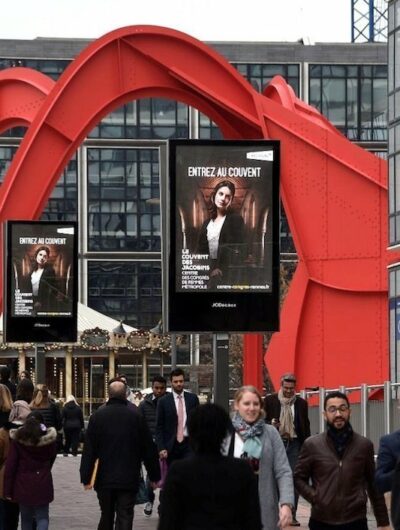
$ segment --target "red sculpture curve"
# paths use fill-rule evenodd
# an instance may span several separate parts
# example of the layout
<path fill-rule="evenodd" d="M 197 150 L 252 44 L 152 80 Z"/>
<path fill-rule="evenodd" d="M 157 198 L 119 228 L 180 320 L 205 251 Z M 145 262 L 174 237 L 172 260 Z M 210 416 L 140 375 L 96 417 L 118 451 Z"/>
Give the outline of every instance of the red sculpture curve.
<path fill-rule="evenodd" d="M 282 140 L 282 197 L 299 257 L 299 265 L 282 311 L 282 330 L 274 336 L 265 358 L 275 383 L 282 370 L 291 369 L 298 373 L 300 386 L 317 385 L 372 383 L 382 381 L 388 374 L 387 291 L 386 267 L 390 260 L 397 260 L 399 256 L 387 254 L 386 163 L 354 145 L 343 137 L 315 110 L 297 99 L 281 78 L 275 78 L 264 95 L 258 93 L 221 57 L 201 42 L 174 30 L 149 26 L 138 26 L 116 30 L 88 46 L 66 70 L 38 111 L 12 163 L 0 191 L 0 219 L 38 218 L 63 168 L 83 139 L 102 117 L 124 102 L 144 97 L 166 97 L 192 105 L 208 115 L 218 124 L 226 138 L 254 138 L 269 137 Z"/>
<path fill-rule="evenodd" d="M 10 128 L 20 126 L 29 126 L 42 104 L 54 85 L 54 81 L 45 75 L 32 69 L 17 67 L 0 71 L 0 91 L 1 95 L 0 118 L 0 133 Z"/>

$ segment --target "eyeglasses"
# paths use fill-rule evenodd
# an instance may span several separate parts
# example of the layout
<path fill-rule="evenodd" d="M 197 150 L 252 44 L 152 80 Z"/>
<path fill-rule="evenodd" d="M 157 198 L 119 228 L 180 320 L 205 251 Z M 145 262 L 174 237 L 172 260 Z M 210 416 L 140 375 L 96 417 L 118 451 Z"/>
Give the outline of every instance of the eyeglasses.
<path fill-rule="evenodd" d="M 349 410 L 349 406 L 344 404 L 343 404 L 338 407 L 334 406 L 330 406 L 326 409 L 328 413 L 335 414 L 337 411 L 342 412 L 347 412 L 345 411 Z"/>

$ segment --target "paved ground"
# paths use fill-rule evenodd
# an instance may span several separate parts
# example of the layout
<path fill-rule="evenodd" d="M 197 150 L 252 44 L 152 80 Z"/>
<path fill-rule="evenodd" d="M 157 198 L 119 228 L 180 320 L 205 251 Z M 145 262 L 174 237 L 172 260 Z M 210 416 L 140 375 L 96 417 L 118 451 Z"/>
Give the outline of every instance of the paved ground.
<path fill-rule="evenodd" d="M 55 499 L 50 508 L 50 530 L 96 530 L 99 518 L 99 511 L 96 494 L 92 491 L 84 491 L 79 481 L 79 474 L 80 456 L 65 458 L 61 456 L 56 459 L 53 470 L 53 476 L 55 484 Z M 158 519 L 155 511 L 150 518 L 143 517 L 142 506 L 138 506 L 135 511 L 134 530 L 156 530 Z M 302 498 L 298 510 L 298 519 L 301 524 L 301 528 L 306 529 L 309 517 L 309 505 Z M 373 516 L 369 513 L 369 530 L 377 529 Z"/>

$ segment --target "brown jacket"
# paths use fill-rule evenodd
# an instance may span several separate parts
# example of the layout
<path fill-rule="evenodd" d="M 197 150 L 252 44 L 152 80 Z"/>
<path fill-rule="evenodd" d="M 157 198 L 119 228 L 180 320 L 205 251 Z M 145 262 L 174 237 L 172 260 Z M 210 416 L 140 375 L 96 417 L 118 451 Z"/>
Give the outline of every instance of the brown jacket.
<path fill-rule="evenodd" d="M 375 469 L 373 444 L 366 438 L 354 432 L 340 461 L 332 441 L 325 432 L 308 438 L 303 444 L 294 473 L 295 486 L 300 494 L 312 504 L 311 517 L 316 520 L 328 524 L 343 524 L 366 518 L 367 492 L 370 499 L 378 526 L 387 526 L 389 522 L 387 510 L 383 496 L 376 491 L 374 484 L 374 477 Z M 308 483 L 311 477 L 311 485 Z"/>

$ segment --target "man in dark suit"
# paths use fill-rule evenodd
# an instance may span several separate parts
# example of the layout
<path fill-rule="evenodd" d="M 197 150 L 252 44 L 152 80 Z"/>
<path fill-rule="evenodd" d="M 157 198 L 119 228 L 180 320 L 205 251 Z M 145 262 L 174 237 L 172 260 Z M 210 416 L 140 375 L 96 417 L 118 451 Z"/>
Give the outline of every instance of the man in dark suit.
<path fill-rule="evenodd" d="M 106 404 L 98 409 L 90 418 L 85 441 L 80 471 L 81 479 L 85 489 L 91 489 L 91 479 L 96 459 L 98 459 L 98 469 L 94 484 L 101 510 L 101 515 L 98 530 L 112 530 L 114 526 L 114 519 L 116 514 L 116 527 L 120 530 L 132 530 L 134 505 L 139 484 L 142 459 L 152 483 L 160 480 L 160 471 L 157 450 L 145 421 L 136 408 L 130 407 L 126 398 L 126 386 L 122 381 L 114 380 L 109 386 L 109 399 Z"/>
<path fill-rule="evenodd" d="M 170 377 L 172 392 L 169 392 L 160 399 L 157 406 L 156 429 L 156 442 L 161 460 L 166 458 L 169 466 L 174 460 L 178 460 L 190 455 L 191 451 L 188 440 L 188 435 L 186 423 L 190 411 L 199 405 L 198 397 L 194 394 L 184 390 L 184 373 L 182 369 L 177 368 L 171 372 Z"/>
<path fill-rule="evenodd" d="M 382 493 L 392 491 L 391 506 L 391 514 L 393 529 L 400 530 L 400 429 L 390 434 L 381 437 L 378 452 L 377 465 L 375 478 L 377 489 Z"/>
<path fill-rule="evenodd" d="M 266 422 L 276 427 L 279 431 L 283 442 L 285 446 L 289 463 L 293 472 L 295 468 L 301 447 L 306 438 L 310 436 L 310 424 L 308 416 L 308 406 L 307 401 L 295 394 L 296 379 L 295 375 L 291 373 L 287 373 L 281 376 L 281 387 L 279 392 L 265 397 L 264 403 L 264 407 L 266 415 Z M 295 505 L 292 511 L 292 521 L 291 526 L 301 526 L 296 517 L 296 513 L 298 501 L 298 494 L 295 490 Z"/>

